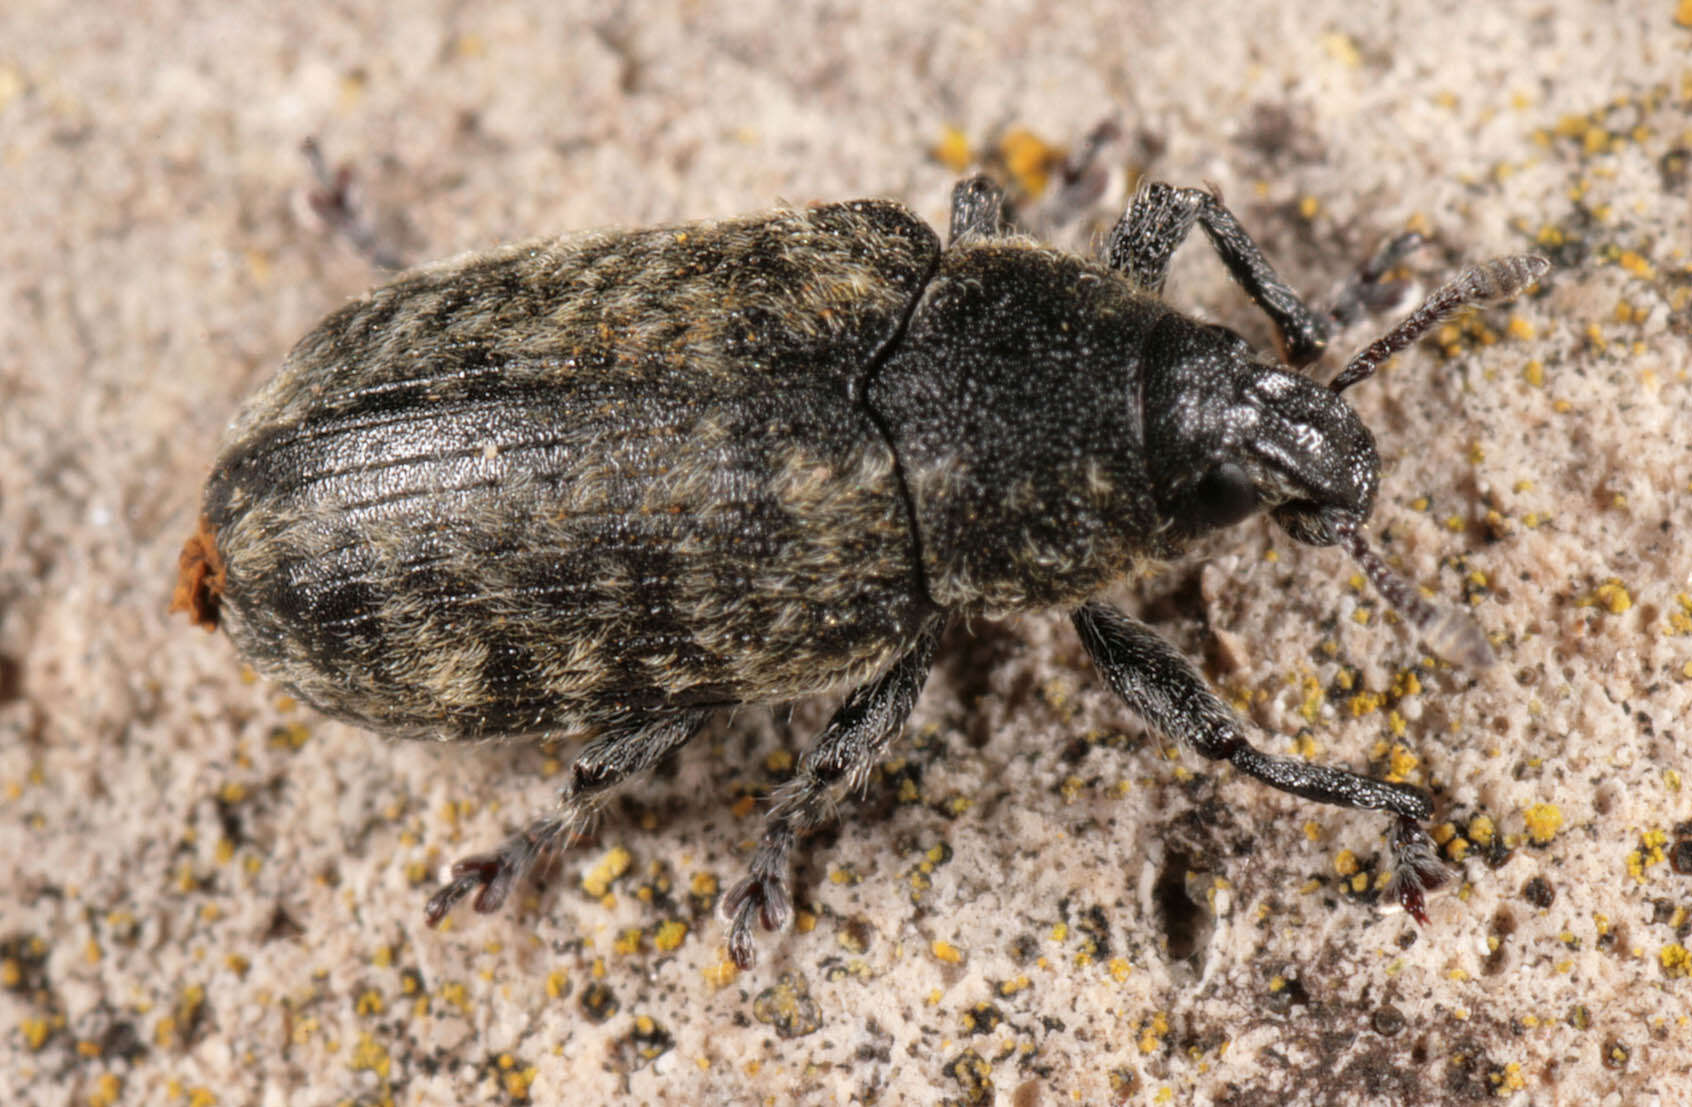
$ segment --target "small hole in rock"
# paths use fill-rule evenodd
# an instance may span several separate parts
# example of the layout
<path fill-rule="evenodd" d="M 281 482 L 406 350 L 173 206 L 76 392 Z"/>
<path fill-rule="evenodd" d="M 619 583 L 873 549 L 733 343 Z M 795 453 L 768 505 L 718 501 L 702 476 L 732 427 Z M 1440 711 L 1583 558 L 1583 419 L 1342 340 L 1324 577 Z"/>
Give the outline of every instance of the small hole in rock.
<path fill-rule="evenodd" d="M 1171 852 L 1166 858 L 1153 890 L 1153 895 L 1160 925 L 1165 933 L 1168 953 L 1172 960 L 1183 960 L 1193 957 L 1208 940 L 1213 924 L 1208 911 L 1189 894 L 1187 889 L 1191 858 L 1183 852 Z"/>

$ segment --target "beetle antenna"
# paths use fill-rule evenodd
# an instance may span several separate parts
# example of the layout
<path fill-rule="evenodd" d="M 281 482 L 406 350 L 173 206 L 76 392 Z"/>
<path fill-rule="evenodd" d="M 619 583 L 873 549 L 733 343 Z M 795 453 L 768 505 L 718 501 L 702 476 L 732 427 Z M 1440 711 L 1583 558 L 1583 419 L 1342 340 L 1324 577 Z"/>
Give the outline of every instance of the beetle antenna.
<path fill-rule="evenodd" d="M 1416 340 L 1444 318 L 1464 305 L 1491 303 L 1511 299 L 1529 287 L 1551 267 L 1549 261 L 1536 255 L 1516 255 L 1489 260 L 1472 266 L 1435 291 L 1411 314 L 1390 331 L 1354 356 L 1329 386 L 1335 395 L 1371 376 L 1381 363 Z"/>
<path fill-rule="evenodd" d="M 1412 584 L 1392 571 L 1371 547 L 1357 522 L 1347 519 L 1330 524 L 1341 544 L 1357 563 L 1378 593 L 1416 628 L 1423 642 L 1436 655 L 1466 668 L 1481 669 L 1494 664 L 1495 656 L 1484 631 L 1476 620 L 1460 609 L 1432 603 L 1420 595 Z"/>

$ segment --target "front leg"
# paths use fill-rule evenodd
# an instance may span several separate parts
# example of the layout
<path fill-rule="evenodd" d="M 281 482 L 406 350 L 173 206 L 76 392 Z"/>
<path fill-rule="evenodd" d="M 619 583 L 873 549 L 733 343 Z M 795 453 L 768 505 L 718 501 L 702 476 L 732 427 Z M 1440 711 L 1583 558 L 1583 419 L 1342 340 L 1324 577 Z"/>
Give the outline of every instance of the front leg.
<path fill-rule="evenodd" d="M 1004 191 L 984 174 L 958 181 L 952 190 L 949 232 L 949 245 L 965 238 L 994 238 L 1004 234 Z"/>
<path fill-rule="evenodd" d="M 1076 610 L 1071 618 L 1096 668 L 1132 711 L 1160 732 L 1211 759 L 1228 761 L 1237 769 L 1276 788 L 1314 801 L 1345 807 L 1386 811 L 1397 816 L 1392 843 L 1395 869 L 1389 889 L 1412 916 L 1425 923 L 1425 894 L 1445 883 L 1449 875 L 1419 822 L 1432 814 L 1432 801 L 1422 790 L 1294 758 L 1266 754 L 1251 746 L 1233 712 L 1209 689 L 1189 661 L 1144 624 L 1106 605 L 1090 603 Z"/>
<path fill-rule="evenodd" d="M 1150 293 L 1161 292 L 1173 253 L 1196 223 L 1200 225 L 1233 278 L 1276 326 L 1287 363 L 1301 368 L 1318 360 L 1328 339 L 1328 324 L 1282 281 L 1236 217 L 1211 192 L 1154 182 L 1142 185 L 1130 207 L 1111 232 L 1105 248 L 1105 262 Z"/>

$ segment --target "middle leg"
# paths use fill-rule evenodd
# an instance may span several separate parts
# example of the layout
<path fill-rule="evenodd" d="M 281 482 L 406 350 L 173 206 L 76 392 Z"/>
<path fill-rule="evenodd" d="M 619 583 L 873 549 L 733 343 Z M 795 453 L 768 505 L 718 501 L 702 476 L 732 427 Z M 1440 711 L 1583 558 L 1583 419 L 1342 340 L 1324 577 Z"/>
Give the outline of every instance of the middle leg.
<path fill-rule="evenodd" d="M 790 856 L 799 838 L 830 817 L 838 792 L 862 785 L 908 717 L 930 671 L 944 619 L 936 616 L 921 632 L 916 642 L 881 677 L 856 689 L 838 709 L 823 732 L 802 755 L 795 777 L 776 793 L 747 876 L 724 897 L 720 910 L 730 926 L 729 950 L 734 961 L 742 970 L 755 964 L 754 921 L 773 931 L 786 926 L 793 913 L 789 881 Z"/>

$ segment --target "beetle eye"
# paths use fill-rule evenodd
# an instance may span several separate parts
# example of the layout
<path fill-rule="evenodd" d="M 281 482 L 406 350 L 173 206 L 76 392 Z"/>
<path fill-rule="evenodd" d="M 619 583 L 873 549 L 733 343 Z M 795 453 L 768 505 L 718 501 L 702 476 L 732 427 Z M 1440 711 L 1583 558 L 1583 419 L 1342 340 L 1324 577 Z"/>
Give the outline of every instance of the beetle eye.
<path fill-rule="evenodd" d="M 1252 514 L 1259 506 L 1256 490 L 1243 468 L 1231 462 L 1225 462 L 1208 471 L 1193 488 L 1187 505 L 1185 522 L 1198 529 L 1214 529 L 1232 525 Z"/>

